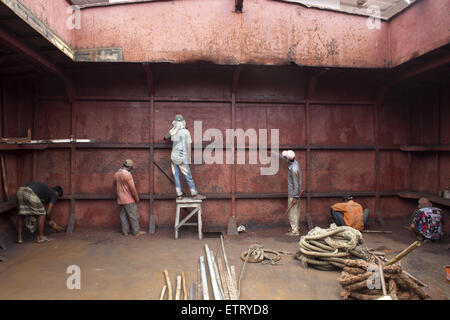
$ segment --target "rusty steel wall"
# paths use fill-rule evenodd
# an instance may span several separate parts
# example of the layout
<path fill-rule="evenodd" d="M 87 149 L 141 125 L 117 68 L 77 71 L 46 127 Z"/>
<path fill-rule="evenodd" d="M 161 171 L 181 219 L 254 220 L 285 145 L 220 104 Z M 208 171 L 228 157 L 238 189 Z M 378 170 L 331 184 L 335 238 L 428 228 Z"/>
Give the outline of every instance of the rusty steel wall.
<path fill-rule="evenodd" d="M 354 193 L 357 201 L 372 211 L 372 218 L 376 220 L 375 209 L 380 210 L 384 219 L 408 217 L 415 205 L 414 201 L 398 198 L 397 192 L 410 190 L 434 192 L 438 185 L 442 188 L 450 180 L 449 159 L 447 153 L 413 153 L 401 151 L 401 146 L 416 144 L 445 144 L 450 142 L 448 97 L 432 90 L 423 94 L 390 96 L 377 110 L 375 99 L 377 92 L 373 75 L 369 72 L 331 70 L 320 77 L 313 95 L 308 97 L 311 72 L 297 67 L 243 66 L 237 79 L 235 67 L 205 64 L 177 65 L 164 64 L 150 65 L 151 79 L 140 64 L 84 66 L 71 70 L 76 96 L 72 104 L 68 101 L 63 85 L 53 78 L 46 77 L 24 81 L 7 79 L 3 81 L 3 106 L 7 120 L 3 121 L 7 135 L 26 134 L 26 128 L 33 127 L 33 139 L 62 139 L 74 134 L 78 138 L 97 139 L 97 143 L 90 145 L 77 145 L 73 154 L 69 145 L 51 146 L 44 150 L 6 151 L 10 191 L 32 179 L 63 186 L 66 196 L 55 205 L 54 216 L 58 223 L 67 224 L 70 211 L 70 190 L 73 182 L 77 227 L 119 227 L 119 220 L 112 179 L 125 158 L 132 158 L 137 164 L 133 176 L 142 201 L 138 204 L 142 227 L 148 226 L 149 210 L 155 211 L 157 226 L 173 226 L 175 209 L 175 189 L 161 170 L 152 164 L 152 158 L 170 177 L 170 145 L 162 139 L 169 129 L 175 113 L 182 113 L 193 137 L 193 120 L 203 120 L 203 132 L 209 128 L 218 128 L 223 134 L 228 128 L 280 129 L 280 146 L 294 149 L 303 172 L 305 195 L 301 202 L 301 223 L 306 223 L 306 212 L 310 211 L 314 224 L 325 225 L 329 224 L 329 208 L 345 192 Z M 234 213 L 238 223 L 252 227 L 287 226 L 286 207 L 286 166 L 281 163 L 279 172 L 272 176 L 260 176 L 260 165 L 251 165 L 241 164 L 190 165 L 198 190 L 208 196 L 203 206 L 205 228 L 225 227 L 229 217 Z M 75 159 L 75 168 L 71 167 L 71 156 Z M 437 125 L 430 127 L 427 121 Z"/>

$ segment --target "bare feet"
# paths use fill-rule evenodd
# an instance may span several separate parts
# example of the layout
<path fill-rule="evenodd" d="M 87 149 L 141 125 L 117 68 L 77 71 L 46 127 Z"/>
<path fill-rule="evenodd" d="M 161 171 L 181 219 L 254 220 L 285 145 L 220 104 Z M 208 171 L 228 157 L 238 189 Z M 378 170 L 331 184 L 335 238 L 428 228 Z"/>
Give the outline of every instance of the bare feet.
<path fill-rule="evenodd" d="M 22 239 L 18 239 L 17 242 L 18 244 L 22 244 L 23 243 Z"/>
<path fill-rule="evenodd" d="M 140 231 L 139 233 L 135 235 L 137 237 L 141 235 L 143 235 L 147 233 L 143 231 Z"/>

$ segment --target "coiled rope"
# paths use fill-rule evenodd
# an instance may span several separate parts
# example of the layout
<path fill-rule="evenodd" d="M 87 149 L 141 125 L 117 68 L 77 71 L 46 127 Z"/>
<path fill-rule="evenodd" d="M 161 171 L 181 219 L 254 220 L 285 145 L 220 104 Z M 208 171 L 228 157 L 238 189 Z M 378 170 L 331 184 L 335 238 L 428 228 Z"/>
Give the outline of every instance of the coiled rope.
<path fill-rule="evenodd" d="M 294 257 L 301 262 L 303 267 L 309 266 L 321 270 L 339 270 L 345 268 L 345 259 L 362 259 L 367 261 L 371 258 L 369 252 L 365 244 L 360 231 L 347 226 L 338 226 L 331 224 L 329 229 L 324 229 L 317 227 L 311 230 L 307 235 L 300 238 L 299 244 L 300 248 Z"/>

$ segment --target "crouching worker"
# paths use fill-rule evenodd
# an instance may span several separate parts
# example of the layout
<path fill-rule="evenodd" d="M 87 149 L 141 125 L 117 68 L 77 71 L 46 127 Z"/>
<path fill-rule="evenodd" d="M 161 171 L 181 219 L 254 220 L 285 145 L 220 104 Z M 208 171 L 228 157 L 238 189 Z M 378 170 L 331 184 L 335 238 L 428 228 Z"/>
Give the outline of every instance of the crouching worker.
<path fill-rule="evenodd" d="M 18 213 L 17 222 L 18 238 L 17 242 L 22 244 L 22 231 L 24 223 L 29 232 L 33 233 L 37 230 L 37 235 L 36 242 L 40 243 L 52 240 L 44 236 L 44 226 L 46 221 L 51 226 L 57 230 L 58 226 L 56 224 L 51 218 L 51 212 L 54 204 L 58 198 L 62 197 L 63 193 L 63 189 L 59 186 L 51 188 L 45 184 L 40 182 L 29 182 L 19 188 L 16 195 L 17 199 Z M 45 205 L 47 205 L 47 210 L 45 209 Z"/>
<path fill-rule="evenodd" d="M 131 231 L 135 236 L 139 236 L 145 234 L 145 232 L 140 230 L 138 208 L 136 203 L 140 200 L 136 189 L 132 175 L 130 171 L 133 170 L 133 161 L 128 159 L 127 159 L 119 170 L 115 173 L 114 180 L 116 186 L 117 198 L 117 202 L 120 207 L 120 211 L 121 229 L 124 236 L 128 236 L 131 226 Z"/>
<path fill-rule="evenodd" d="M 335 223 L 339 226 L 349 226 L 355 229 L 360 231 L 364 230 L 364 227 L 367 222 L 368 217 L 371 212 L 367 209 L 363 209 L 361 205 L 353 200 L 353 196 L 347 195 L 343 197 L 344 202 L 334 204 L 330 209 L 331 216 Z"/>
<path fill-rule="evenodd" d="M 412 231 L 413 231 L 418 235 L 418 239 L 427 242 L 441 240 L 444 235 L 442 229 L 443 217 L 442 210 L 438 208 L 432 206 L 432 203 L 426 198 L 420 198 L 418 202 L 418 210 L 415 211 L 413 215 L 410 227 Z"/>

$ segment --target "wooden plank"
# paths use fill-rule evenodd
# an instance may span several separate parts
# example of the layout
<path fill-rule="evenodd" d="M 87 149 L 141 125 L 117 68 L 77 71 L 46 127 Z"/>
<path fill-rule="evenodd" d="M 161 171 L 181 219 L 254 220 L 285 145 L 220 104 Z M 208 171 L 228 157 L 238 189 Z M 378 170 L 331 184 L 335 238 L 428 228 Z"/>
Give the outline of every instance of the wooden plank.
<path fill-rule="evenodd" d="M 16 208 L 17 206 L 16 198 L 15 196 L 13 197 L 7 201 L 0 202 L 0 213 L 8 211 Z"/>
<path fill-rule="evenodd" d="M 432 203 L 434 203 L 450 207 L 450 199 L 445 199 L 435 195 L 429 193 L 421 192 L 399 192 L 398 195 L 399 197 L 409 199 L 419 199 L 423 197 L 425 197 L 429 199 Z"/>

